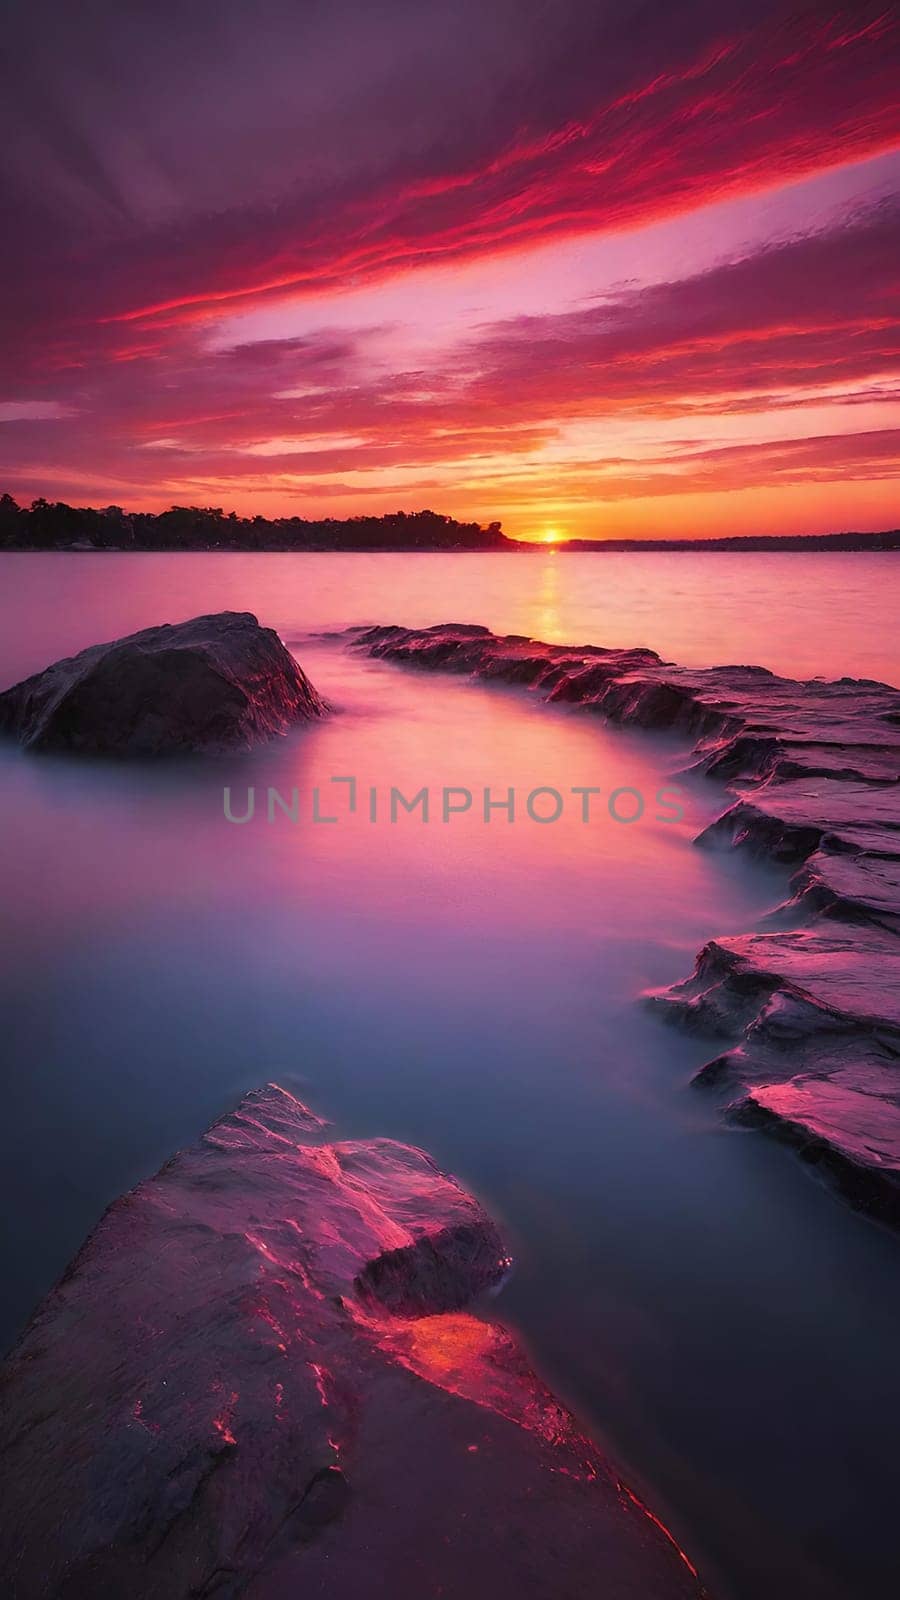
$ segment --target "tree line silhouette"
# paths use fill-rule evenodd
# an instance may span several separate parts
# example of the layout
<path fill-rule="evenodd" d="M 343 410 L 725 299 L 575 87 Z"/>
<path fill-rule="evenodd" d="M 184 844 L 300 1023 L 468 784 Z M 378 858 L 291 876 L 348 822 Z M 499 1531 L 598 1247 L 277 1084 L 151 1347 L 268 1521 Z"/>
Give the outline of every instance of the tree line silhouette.
<path fill-rule="evenodd" d="M 428 509 L 411 513 L 399 511 L 379 516 L 359 516 L 347 519 L 324 519 L 241 517 L 217 507 L 174 506 L 162 513 L 128 512 L 115 504 L 104 508 L 76 507 L 40 498 L 21 508 L 10 494 L 0 495 L 0 550 L 196 550 L 299 551 L 324 550 L 473 550 L 516 549 L 515 542 L 503 536 L 500 523 L 461 522 Z"/>
<path fill-rule="evenodd" d="M 40 498 L 21 508 L 10 494 L 0 494 L 0 550 L 241 551 L 378 551 L 403 550 L 490 551 L 539 551 L 547 547 L 505 537 L 499 523 L 462 522 L 431 510 L 336 519 L 241 517 L 217 507 L 174 506 L 161 513 L 130 513 L 115 505 L 103 508 L 77 507 Z M 848 532 L 806 535 L 747 535 L 698 538 L 602 538 L 561 540 L 553 546 L 557 552 L 594 553 L 680 551 L 900 551 L 900 530 L 875 533 Z"/>

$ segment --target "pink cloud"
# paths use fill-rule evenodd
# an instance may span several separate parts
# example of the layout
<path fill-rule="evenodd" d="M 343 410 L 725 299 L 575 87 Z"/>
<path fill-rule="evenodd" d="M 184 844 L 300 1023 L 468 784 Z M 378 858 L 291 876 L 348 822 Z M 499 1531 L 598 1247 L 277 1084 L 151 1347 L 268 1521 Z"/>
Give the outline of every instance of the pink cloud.
<path fill-rule="evenodd" d="M 327 326 L 334 289 L 392 281 L 413 302 L 427 265 L 521 261 L 590 234 L 594 245 L 626 230 L 653 255 L 649 226 L 734 196 L 770 191 L 784 212 L 787 183 L 899 146 L 896 13 L 879 5 L 793 9 L 777 0 L 735 0 L 726 30 L 712 1 L 607 14 L 599 0 L 559 0 L 549 32 L 546 7 L 528 0 L 459 1 L 456 31 L 429 10 L 386 0 L 380 29 L 363 19 L 338 53 L 339 0 L 303 32 L 294 9 L 260 0 L 271 27 L 246 35 L 246 64 L 215 28 L 200 42 L 179 10 L 165 51 L 127 9 L 101 3 L 106 27 L 91 41 L 61 12 L 59 29 L 30 46 L 41 84 L 10 85 L 21 115 L 0 160 L 16 220 L 14 246 L 0 262 L 8 311 L 0 406 L 0 468 L 11 489 L 154 505 L 179 497 L 366 507 L 434 499 L 498 514 L 546 495 L 573 502 L 772 485 L 891 482 L 884 422 L 898 360 L 898 211 L 892 202 L 786 241 L 660 281 L 612 287 L 572 310 L 548 274 L 544 310 L 522 317 L 476 310 L 438 333 L 425 325 Z M 224 339 L 239 310 L 282 302 L 287 290 L 317 308 L 318 328 L 298 336 Z M 103 101 L 95 77 L 108 54 L 126 63 Z M 598 429 L 591 459 L 573 429 Z M 771 443 L 776 426 L 798 436 Z M 633 442 L 642 418 L 650 442 Z"/>

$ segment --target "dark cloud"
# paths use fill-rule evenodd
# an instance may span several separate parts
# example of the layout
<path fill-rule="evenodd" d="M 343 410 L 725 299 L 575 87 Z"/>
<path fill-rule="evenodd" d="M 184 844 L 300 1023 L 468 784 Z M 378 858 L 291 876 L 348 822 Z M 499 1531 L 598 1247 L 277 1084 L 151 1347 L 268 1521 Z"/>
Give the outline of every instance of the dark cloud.
<path fill-rule="evenodd" d="M 576 232 L 628 226 L 885 148 L 900 139 L 896 78 L 897 18 L 877 4 L 803 11 L 772 3 L 605 4 L 600 0 L 494 0 L 490 7 L 464 0 L 425 6 L 406 0 L 375 4 L 200 3 L 190 6 L 35 3 L 12 6 L 5 47 L 7 135 L 0 148 L 7 214 L 15 217 L 12 249 L 0 264 L 9 314 L 10 360 L 22 366 L 47 351 L 55 362 L 79 360 L 108 317 L 168 324 L 275 292 L 363 280 L 424 262 L 475 255 Z"/>
<path fill-rule="evenodd" d="M 523 463 L 572 419 L 635 416 L 659 419 L 800 408 L 807 390 L 850 403 L 883 398 L 898 348 L 897 210 L 891 206 L 674 282 L 619 293 L 579 311 L 494 323 L 419 371 L 387 371 L 370 354 L 378 329 L 210 348 L 213 321 L 273 296 L 365 282 L 431 263 L 489 256 L 544 240 L 626 229 L 870 155 L 899 143 L 897 10 L 878 3 L 794 9 L 792 0 L 666 3 L 658 0 L 452 0 L 305 0 L 197 0 L 190 5 L 33 0 L 4 8 L 0 197 L 9 232 L 0 265 L 4 322 L 0 445 L 10 486 L 148 500 L 176 480 L 215 492 L 222 481 L 273 494 L 279 473 L 301 475 L 324 498 L 352 494 L 350 474 L 371 473 L 365 496 L 394 495 L 378 474 L 403 467 L 407 491 L 432 492 L 459 461 L 482 462 L 512 502 L 530 492 Z M 556 475 L 569 496 L 664 493 L 718 483 L 821 481 L 827 473 L 886 475 L 884 441 L 870 433 L 834 439 L 645 456 L 641 462 L 567 462 Z"/>

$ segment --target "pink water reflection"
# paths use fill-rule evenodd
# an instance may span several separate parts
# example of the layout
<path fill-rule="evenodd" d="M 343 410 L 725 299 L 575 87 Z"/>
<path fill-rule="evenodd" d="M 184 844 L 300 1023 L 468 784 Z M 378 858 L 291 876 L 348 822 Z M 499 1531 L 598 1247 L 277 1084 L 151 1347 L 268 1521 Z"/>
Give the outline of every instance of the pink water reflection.
<path fill-rule="evenodd" d="M 695 666 L 741 661 L 797 676 L 853 674 L 900 683 L 895 617 L 900 599 L 900 564 L 892 554 L 645 554 L 572 555 L 534 551 L 519 555 L 375 554 L 6 555 L 0 570 L 0 680 L 4 685 L 64 654 L 145 626 L 221 609 L 252 610 L 288 638 L 312 628 L 390 621 L 412 626 L 465 620 L 556 642 L 590 642 L 613 646 L 648 645 L 671 659 Z"/>

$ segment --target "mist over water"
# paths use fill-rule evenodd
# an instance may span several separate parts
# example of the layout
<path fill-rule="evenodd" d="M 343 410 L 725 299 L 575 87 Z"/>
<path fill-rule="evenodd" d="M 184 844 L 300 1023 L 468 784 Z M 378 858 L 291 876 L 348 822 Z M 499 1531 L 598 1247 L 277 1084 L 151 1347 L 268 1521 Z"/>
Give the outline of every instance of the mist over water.
<path fill-rule="evenodd" d="M 522 1334 L 541 1369 L 617 1459 L 721 1593 L 742 1600 L 846 1600 L 884 1588 L 895 1564 L 896 1447 L 884 1422 L 900 1405 L 898 1244 L 835 1201 L 784 1148 L 722 1125 L 714 1097 L 689 1087 L 690 1074 L 719 1047 L 668 1029 L 634 1002 L 642 989 L 684 976 L 707 937 L 748 930 L 785 893 L 785 875 L 738 856 L 695 850 L 690 840 L 724 803 L 716 784 L 680 777 L 684 745 L 608 729 L 585 713 L 544 707 L 523 692 L 399 670 L 308 639 L 310 632 L 366 621 L 473 621 L 551 639 L 651 646 L 681 661 L 744 660 L 794 672 L 899 677 L 889 655 L 890 556 L 623 557 L 73 556 L 8 556 L 0 608 L 0 686 L 93 641 L 211 609 L 250 609 L 280 631 L 337 714 L 268 750 L 230 760 L 133 765 L 34 757 L 0 746 L 0 929 L 8 954 L 0 986 L 5 1052 L 0 1184 L 11 1236 L 4 1258 L 7 1344 L 109 1201 L 195 1137 L 249 1087 L 275 1078 L 332 1120 L 336 1137 L 385 1135 L 419 1144 L 480 1194 L 507 1230 L 518 1264 L 492 1310 Z M 557 823 L 483 821 L 479 805 L 447 822 L 328 805 L 330 778 L 353 774 L 363 788 L 515 790 L 596 785 L 604 797 L 588 825 L 571 804 Z M 684 821 L 615 824 L 602 802 L 623 785 L 649 797 L 674 780 L 684 785 Z M 229 783 L 238 809 L 249 787 L 301 793 L 300 821 L 227 823 L 221 798 Z M 315 786 L 338 823 L 313 825 L 309 800 Z"/>

